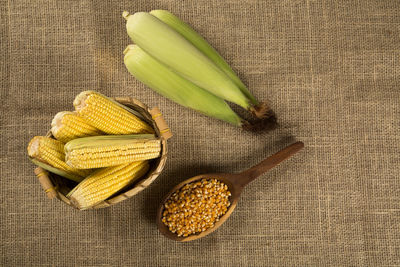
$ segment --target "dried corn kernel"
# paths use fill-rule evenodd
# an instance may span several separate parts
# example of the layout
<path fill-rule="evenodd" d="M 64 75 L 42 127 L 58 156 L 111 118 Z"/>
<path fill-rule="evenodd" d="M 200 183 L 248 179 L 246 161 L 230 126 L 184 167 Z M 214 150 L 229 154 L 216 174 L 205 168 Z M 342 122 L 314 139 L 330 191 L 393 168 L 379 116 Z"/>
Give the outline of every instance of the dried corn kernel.
<path fill-rule="evenodd" d="M 214 226 L 215 222 L 219 221 L 220 217 L 225 214 L 230 205 L 229 198 L 231 194 L 228 190 L 228 186 L 216 179 L 203 179 L 200 181 L 187 184 L 177 191 L 173 193 L 169 199 L 165 202 L 162 221 L 168 227 L 171 232 L 184 237 L 194 234 L 201 233 Z"/>

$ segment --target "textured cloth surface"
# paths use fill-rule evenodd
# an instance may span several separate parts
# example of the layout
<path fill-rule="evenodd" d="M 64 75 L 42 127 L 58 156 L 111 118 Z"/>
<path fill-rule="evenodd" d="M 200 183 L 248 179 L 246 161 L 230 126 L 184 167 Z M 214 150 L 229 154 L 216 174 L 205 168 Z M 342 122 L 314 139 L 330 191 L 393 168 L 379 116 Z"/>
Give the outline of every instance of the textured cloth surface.
<path fill-rule="evenodd" d="M 272 1 L 166 0 L 110 1 L 1 1 L 0 18 L 1 132 L 1 266 L 295 266 L 400 266 L 400 104 L 400 2 L 392 0 L 338 1 Z M 133 198 L 106 209 L 82 212 L 76 211 L 57 200 L 48 201 L 33 173 L 34 167 L 27 158 L 26 146 L 32 136 L 46 134 L 53 115 L 62 110 L 71 110 L 74 96 L 87 89 L 97 90 L 109 96 L 132 96 L 151 106 L 160 108 L 175 136 L 169 142 L 169 155 L 165 171 L 148 189 Z M 223 55 L 258 99 L 269 101 L 279 118 L 280 128 L 271 133 L 251 134 L 177 105 L 158 95 L 134 79 L 125 69 L 122 51 L 131 42 L 126 34 L 122 11 L 149 11 L 153 9 L 168 9 L 189 23 Z M 246 188 L 233 216 L 217 231 L 204 239 L 188 243 L 178 243 L 167 239 L 158 233 L 155 223 L 155 210 L 161 198 L 172 186 L 189 177 L 206 172 L 237 172 L 250 167 L 295 140 L 302 140 L 306 147 L 302 152 L 261 177 Z"/>

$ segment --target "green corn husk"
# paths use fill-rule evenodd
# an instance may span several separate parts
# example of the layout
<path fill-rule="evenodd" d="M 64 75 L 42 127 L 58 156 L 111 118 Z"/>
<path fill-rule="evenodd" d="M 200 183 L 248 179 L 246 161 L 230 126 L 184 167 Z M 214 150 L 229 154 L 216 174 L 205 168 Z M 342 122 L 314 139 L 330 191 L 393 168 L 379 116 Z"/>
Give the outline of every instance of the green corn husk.
<path fill-rule="evenodd" d="M 127 144 L 138 141 L 151 140 L 157 140 L 156 136 L 152 134 L 133 134 L 129 135 L 106 135 L 100 136 L 84 137 L 75 139 L 70 141 L 64 145 L 64 149 L 66 153 L 70 152 L 71 150 L 75 150 L 85 148 L 95 148 L 100 146 L 103 147 L 108 146 L 112 146 L 117 144 L 122 145 Z"/>
<path fill-rule="evenodd" d="M 66 178 L 76 182 L 78 183 L 82 181 L 84 178 L 80 176 L 75 175 L 49 165 L 38 160 L 33 158 L 30 158 L 31 161 L 36 165 L 50 172 Z"/>
<path fill-rule="evenodd" d="M 238 105 L 249 111 L 252 106 L 248 98 L 242 92 L 236 84 L 217 66 L 211 60 L 180 34 L 163 22 L 149 13 L 143 12 L 138 12 L 132 15 L 125 11 L 123 15 L 127 20 L 126 26 L 128 34 L 132 40 L 146 52 L 184 77 L 200 87 L 207 90 L 213 94 Z"/>
<path fill-rule="evenodd" d="M 190 26 L 173 14 L 166 10 L 154 10 L 150 12 L 150 13 L 168 25 L 183 36 L 210 59 L 216 65 L 228 75 L 231 80 L 236 84 L 246 97 L 250 100 L 252 104 L 257 105 L 259 104 L 255 97 L 250 93 L 248 89 L 232 69 L 229 65 L 215 49 L 199 34 Z"/>
<path fill-rule="evenodd" d="M 181 105 L 195 110 L 208 116 L 216 118 L 227 122 L 236 126 L 242 126 L 243 120 L 229 107 L 225 101 L 203 89 L 177 74 L 144 51 L 136 45 L 130 45 L 124 50 L 124 62 L 129 72 L 139 80 L 160 94 Z"/>

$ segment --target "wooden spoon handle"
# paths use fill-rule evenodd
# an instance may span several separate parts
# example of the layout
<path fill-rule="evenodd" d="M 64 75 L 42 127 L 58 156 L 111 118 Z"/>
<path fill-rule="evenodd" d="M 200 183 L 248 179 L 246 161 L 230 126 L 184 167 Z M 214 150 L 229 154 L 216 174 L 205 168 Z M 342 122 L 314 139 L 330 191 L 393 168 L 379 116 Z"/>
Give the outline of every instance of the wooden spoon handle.
<path fill-rule="evenodd" d="M 304 143 L 299 141 L 290 145 L 278 152 L 272 155 L 256 165 L 245 171 L 239 174 L 240 178 L 236 182 L 242 187 L 243 187 L 255 179 L 259 176 L 276 166 L 283 161 L 287 159 L 299 151 L 304 147 Z"/>

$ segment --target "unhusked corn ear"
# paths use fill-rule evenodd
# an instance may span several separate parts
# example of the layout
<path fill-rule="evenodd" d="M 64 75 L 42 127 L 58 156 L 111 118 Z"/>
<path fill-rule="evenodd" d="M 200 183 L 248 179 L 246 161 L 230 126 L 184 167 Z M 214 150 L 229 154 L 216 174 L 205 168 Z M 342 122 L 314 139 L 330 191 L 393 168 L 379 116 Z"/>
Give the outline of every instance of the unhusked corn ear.
<path fill-rule="evenodd" d="M 149 170 L 149 165 L 147 161 L 138 161 L 136 162 L 110 167 L 99 170 L 88 177 L 76 186 L 67 196 L 71 201 L 74 206 L 80 209 L 86 209 L 91 207 L 108 198 L 128 185 L 132 183 L 144 175 Z"/>
<path fill-rule="evenodd" d="M 123 15 L 127 22 L 126 26 L 128 34 L 134 43 L 144 50 L 147 53 L 174 71 L 200 87 L 226 100 L 237 104 L 246 109 L 251 109 L 251 103 L 233 81 L 211 60 L 178 32 L 151 14 L 144 12 L 138 12 L 132 15 L 125 11 Z"/>
<path fill-rule="evenodd" d="M 79 182 L 92 172 L 88 170 L 80 170 L 67 165 L 65 161 L 64 144 L 57 140 L 48 137 L 42 136 L 35 136 L 29 143 L 27 148 L 29 156 L 37 161 L 47 164 L 53 167 L 63 171 L 70 175 L 66 176 L 59 173 L 55 173 L 66 177 L 73 180 Z"/>
<path fill-rule="evenodd" d="M 154 131 L 150 126 L 109 98 L 99 93 L 92 91 L 84 91 L 76 97 L 73 103 L 77 112 L 89 123 L 93 126 L 105 133 L 115 135 L 122 134 L 145 133 L 153 133 Z"/>
<path fill-rule="evenodd" d="M 160 94 L 183 106 L 191 108 L 208 116 L 222 120 L 237 126 L 242 126 L 242 120 L 229 106 L 224 100 L 196 85 L 190 81 L 179 75 L 147 53 L 137 45 L 129 45 L 124 52 L 124 63 L 130 73 L 139 80 Z"/>
<path fill-rule="evenodd" d="M 222 70 L 228 75 L 233 82 L 234 82 L 253 104 L 257 105 L 259 103 L 236 74 L 229 65 L 215 49 L 199 34 L 190 26 L 173 14 L 166 10 L 154 10 L 149 13 L 156 17 L 165 23 L 179 33 L 184 37 L 211 60 Z"/>
<path fill-rule="evenodd" d="M 105 167 L 114 166 L 136 161 L 146 160 L 156 158 L 160 156 L 161 146 L 161 141 L 151 134 L 139 134 L 135 135 L 120 135 L 98 136 L 75 139 L 69 142 L 65 145 L 66 159 L 67 164 L 73 167 L 81 169 L 85 169 Z"/>
<path fill-rule="evenodd" d="M 82 137 L 89 136 L 101 135 L 102 133 L 101 131 L 91 125 L 87 123 L 87 121 L 76 112 L 63 111 L 58 113 L 57 113 L 52 121 L 51 126 L 52 126 L 51 131 L 54 137 L 61 142 L 66 143 L 71 140 Z"/>

